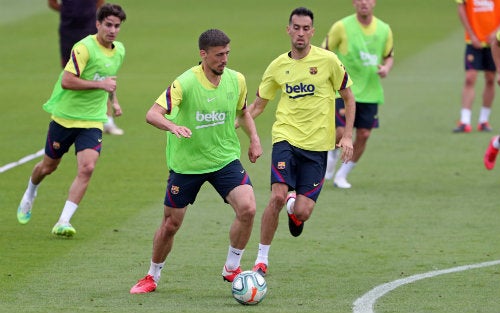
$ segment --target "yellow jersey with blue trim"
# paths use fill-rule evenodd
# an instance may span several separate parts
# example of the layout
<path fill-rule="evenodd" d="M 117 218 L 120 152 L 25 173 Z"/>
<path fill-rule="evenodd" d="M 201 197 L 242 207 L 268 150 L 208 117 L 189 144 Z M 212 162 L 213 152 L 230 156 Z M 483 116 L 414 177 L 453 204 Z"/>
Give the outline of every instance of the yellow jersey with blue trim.
<path fill-rule="evenodd" d="M 353 84 L 345 68 L 335 53 L 312 45 L 308 55 L 301 59 L 293 59 L 290 52 L 284 53 L 271 62 L 264 74 L 258 89 L 258 96 L 263 99 L 272 100 L 279 89 L 281 96 L 276 108 L 276 119 L 272 128 L 272 142 L 274 143 L 285 140 L 295 147 L 311 151 L 327 151 L 334 148 L 335 138 L 335 91 L 346 89 Z"/>

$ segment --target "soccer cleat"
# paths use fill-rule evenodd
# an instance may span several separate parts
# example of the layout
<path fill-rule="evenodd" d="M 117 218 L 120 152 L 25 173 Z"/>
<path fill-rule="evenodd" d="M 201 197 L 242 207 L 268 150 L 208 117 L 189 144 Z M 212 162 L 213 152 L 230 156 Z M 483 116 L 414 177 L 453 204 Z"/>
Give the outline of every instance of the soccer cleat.
<path fill-rule="evenodd" d="M 352 187 L 350 183 L 348 182 L 347 181 L 345 177 L 336 177 L 334 180 L 334 186 L 338 188 L 347 189 L 351 188 Z"/>
<path fill-rule="evenodd" d="M 469 124 L 459 123 L 457 127 L 453 129 L 453 132 L 456 133 L 470 133 L 472 130 L 471 126 Z"/>
<path fill-rule="evenodd" d="M 480 131 L 487 132 L 491 132 L 492 130 L 492 129 L 488 122 L 484 122 L 479 124 L 478 123 L 477 130 Z"/>
<path fill-rule="evenodd" d="M 104 127 L 104 133 L 110 134 L 113 135 L 122 135 L 124 134 L 124 130 L 120 128 L 114 124 L 105 124 Z"/>
<path fill-rule="evenodd" d="M 267 270 L 267 265 L 264 263 L 256 263 L 252 269 L 252 271 L 259 273 L 262 277 L 266 276 Z"/>
<path fill-rule="evenodd" d="M 288 218 L 288 222 L 289 230 L 292 236 L 296 237 L 300 235 L 302 233 L 304 225 L 304 222 L 297 219 L 296 215 L 292 213 L 287 212 Z M 289 200 L 293 198 L 294 200 L 296 197 L 296 193 L 291 193 L 287 195 L 286 202 L 287 204 Z"/>
<path fill-rule="evenodd" d="M 484 156 L 484 164 L 486 168 L 486 169 L 491 170 L 494 168 L 497 156 L 499 149 L 495 148 L 493 145 L 494 142 L 498 140 L 498 136 L 496 136 L 491 139 Z"/>
<path fill-rule="evenodd" d="M 142 279 L 137 282 L 130 290 L 130 294 L 140 294 L 152 292 L 156 290 L 157 284 L 154 280 L 153 276 L 149 275 L 147 275 Z"/>
<path fill-rule="evenodd" d="M 18 208 L 17 213 L 17 217 L 18 221 L 20 224 L 24 224 L 28 223 L 31 217 L 31 211 L 34 200 L 34 196 L 32 199 L 28 199 L 24 194 L 23 197 Z"/>
<path fill-rule="evenodd" d="M 228 270 L 225 265 L 224 265 L 222 273 L 223 280 L 229 282 L 233 282 L 233 281 L 237 275 L 241 273 L 241 267 L 237 267 L 236 269 L 232 270 Z"/>
<path fill-rule="evenodd" d="M 76 231 L 74 227 L 69 223 L 58 223 L 60 222 L 56 223 L 52 230 L 52 234 L 59 236 L 62 236 L 71 237 L 76 234 Z"/>

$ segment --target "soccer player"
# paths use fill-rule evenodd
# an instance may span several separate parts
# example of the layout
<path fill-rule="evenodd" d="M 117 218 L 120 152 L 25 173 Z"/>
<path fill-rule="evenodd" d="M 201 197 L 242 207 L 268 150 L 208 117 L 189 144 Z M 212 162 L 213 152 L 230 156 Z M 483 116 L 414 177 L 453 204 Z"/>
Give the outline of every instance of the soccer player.
<path fill-rule="evenodd" d="M 494 168 L 500 147 L 500 136 L 496 134 L 490 141 L 483 158 L 484 164 L 487 170 L 491 170 Z M 500 30 L 496 34 L 496 38 L 494 43 L 492 43 L 491 48 L 492 56 L 496 67 L 496 71 L 500 74 Z M 497 75 L 497 82 L 500 86 L 500 75 Z"/>
<path fill-rule="evenodd" d="M 210 183 L 226 203 L 230 204 L 236 215 L 229 231 L 230 243 L 226 261 L 222 271 L 223 279 L 230 282 L 241 272 L 240 261 L 251 234 L 256 208 L 255 198 L 250 179 L 240 161 L 240 144 L 235 128 L 236 121 L 250 139 L 248 157 L 253 164 L 262 153 L 262 147 L 252 118 L 246 107 L 247 88 L 244 76 L 240 73 L 226 67 L 230 50 L 230 39 L 223 31 L 211 28 L 201 34 L 198 41 L 201 64 L 190 68 L 178 77 L 158 98 L 146 115 L 147 122 L 163 131 L 167 131 L 167 143 L 166 147 L 167 165 L 170 170 L 164 203 L 164 218 L 154 237 L 152 257 L 148 274 L 130 289 L 130 293 L 135 294 L 151 292 L 155 290 L 167 257 L 172 249 L 175 234 L 181 227 L 188 205 L 194 203 L 201 186 L 206 182 Z"/>
<path fill-rule="evenodd" d="M 482 98 L 482 106 L 480 111 L 477 130 L 490 132 L 492 130 L 489 124 L 489 118 L 495 94 L 495 65 L 491 53 L 491 44 L 495 42 L 495 33 L 500 24 L 499 18 L 500 14 L 500 5 L 499 1 L 486 1 L 456 0 L 459 18 L 464 28 L 466 45 L 464 61 L 465 71 L 465 80 L 462 92 L 462 100 L 460 116 L 460 121 L 457 127 L 453 129 L 453 133 L 468 133 L 472 131 L 471 123 L 472 107 L 475 95 L 475 86 L 479 70 L 484 72 L 485 83 Z"/>
<path fill-rule="evenodd" d="M 50 8 L 60 13 L 59 34 L 59 43 L 62 69 L 64 68 L 70 59 L 72 48 L 75 44 L 86 36 L 97 33 L 96 24 L 96 11 L 104 4 L 105 0 L 48 0 L 48 4 Z M 108 101 L 108 112 L 107 110 L 108 121 L 104 123 L 104 132 L 113 135 L 123 135 L 124 131 L 116 125 L 113 115 L 119 116 L 123 113 L 120 111 L 113 111 L 113 102 L 119 102 L 116 97 Z"/>
<path fill-rule="evenodd" d="M 274 98 L 278 90 L 282 92 L 275 113 L 276 119 L 272 128 L 271 196 L 262 216 L 259 249 L 253 270 L 265 275 L 268 268 L 268 257 L 269 249 L 278 225 L 280 211 L 286 203 L 289 229 L 293 236 L 300 236 L 305 223 L 310 217 L 323 185 L 327 159 L 327 151 L 332 149 L 335 143 L 334 98 L 337 90 L 346 103 L 346 130 L 336 146 L 342 149 L 342 160 L 349 161 L 353 153 L 352 138 L 352 131 L 355 112 L 354 98 L 350 88 L 352 82 L 344 67 L 334 53 L 312 45 L 310 41 L 314 33 L 313 14 L 308 8 L 298 7 L 291 12 L 287 28 L 287 32 L 291 40 L 291 50 L 279 56 L 271 62 L 265 71 L 255 101 L 250 105 L 251 113 L 254 118 L 261 114 L 270 100 Z"/>
<path fill-rule="evenodd" d="M 351 184 L 347 180 L 348 175 L 359 161 L 364 152 L 373 128 L 379 128 L 378 106 L 384 102 L 384 93 L 381 83 L 381 78 L 385 78 L 391 70 L 393 63 L 393 39 L 391 27 L 373 15 L 373 11 L 376 4 L 376 0 L 352 0 L 356 13 L 348 16 L 333 24 L 322 43 L 322 47 L 336 53 L 345 66 L 354 82 L 352 90 L 356 100 L 356 114 L 354 124 L 356 131 L 354 142 L 354 152 L 352 160 L 342 164 L 335 175 L 335 170 L 338 157 L 338 149 L 328 152 L 328 164 L 325 179 L 333 179 L 334 185 L 339 188 L 351 188 Z M 344 111 L 344 104 L 342 99 L 336 98 L 336 127 L 337 141 L 342 136 L 345 124 Z"/>
<path fill-rule="evenodd" d="M 60 75 L 50 98 L 43 106 L 44 110 L 51 114 L 51 121 L 49 125 L 45 146 L 45 154 L 42 160 L 34 166 L 27 188 L 23 196 L 17 211 L 17 217 L 20 224 L 25 224 L 30 220 L 32 207 L 39 185 L 45 177 L 56 170 L 64 155 L 69 149 L 74 143 L 77 161 L 77 174 L 69 190 L 68 196 L 62 212 L 58 221 L 52 229 L 54 235 L 72 237 L 76 232 L 75 228 L 69 222 L 85 194 L 101 150 L 103 123 L 107 120 L 106 115 L 108 96 L 116 94 L 116 75 L 123 62 L 125 51 L 123 44 L 115 40 L 120 31 L 122 22 L 126 20 L 126 15 L 121 6 L 113 4 L 104 4 L 97 13 L 97 33 L 86 37 L 74 46 L 71 58 Z M 115 103 L 115 110 L 121 110 L 119 104 Z"/>

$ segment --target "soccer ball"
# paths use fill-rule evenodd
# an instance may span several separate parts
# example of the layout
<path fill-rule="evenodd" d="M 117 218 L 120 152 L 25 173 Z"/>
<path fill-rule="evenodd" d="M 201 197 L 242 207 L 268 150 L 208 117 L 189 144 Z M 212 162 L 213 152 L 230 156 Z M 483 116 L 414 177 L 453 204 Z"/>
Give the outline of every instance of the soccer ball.
<path fill-rule="evenodd" d="M 267 284 L 263 276 L 256 272 L 250 271 L 244 271 L 235 277 L 232 283 L 232 294 L 236 301 L 244 305 L 254 305 L 260 303 L 264 298 L 267 292 Z"/>

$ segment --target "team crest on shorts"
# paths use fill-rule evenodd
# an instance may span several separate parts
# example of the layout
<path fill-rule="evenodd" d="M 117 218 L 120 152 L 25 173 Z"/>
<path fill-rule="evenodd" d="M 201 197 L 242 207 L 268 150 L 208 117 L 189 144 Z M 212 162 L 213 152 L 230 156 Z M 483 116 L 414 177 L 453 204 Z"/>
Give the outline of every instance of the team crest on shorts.
<path fill-rule="evenodd" d="M 171 194 L 178 194 L 180 189 L 180 187 L 178 186 L 173 185 L 171 188 Z"/>
<path fill-rule="evenodd" d="M 311 75 L 316 75 L 318 71 L 317 67 L 311 67 L 310 66 L 309 71 Z"/>
<path fill-rule="evenodd" d="M 278 162 L 277 164 L 277 168 L 280 170 L 282 170 L 286 168 L 286 162 Z"/>
<path fill-rule="evenodd" d="M 60 143 L 58 142 L 53 142 L 52 147 L 54 147 L 52 148 L 56 150 L 60 149 Z"/>

